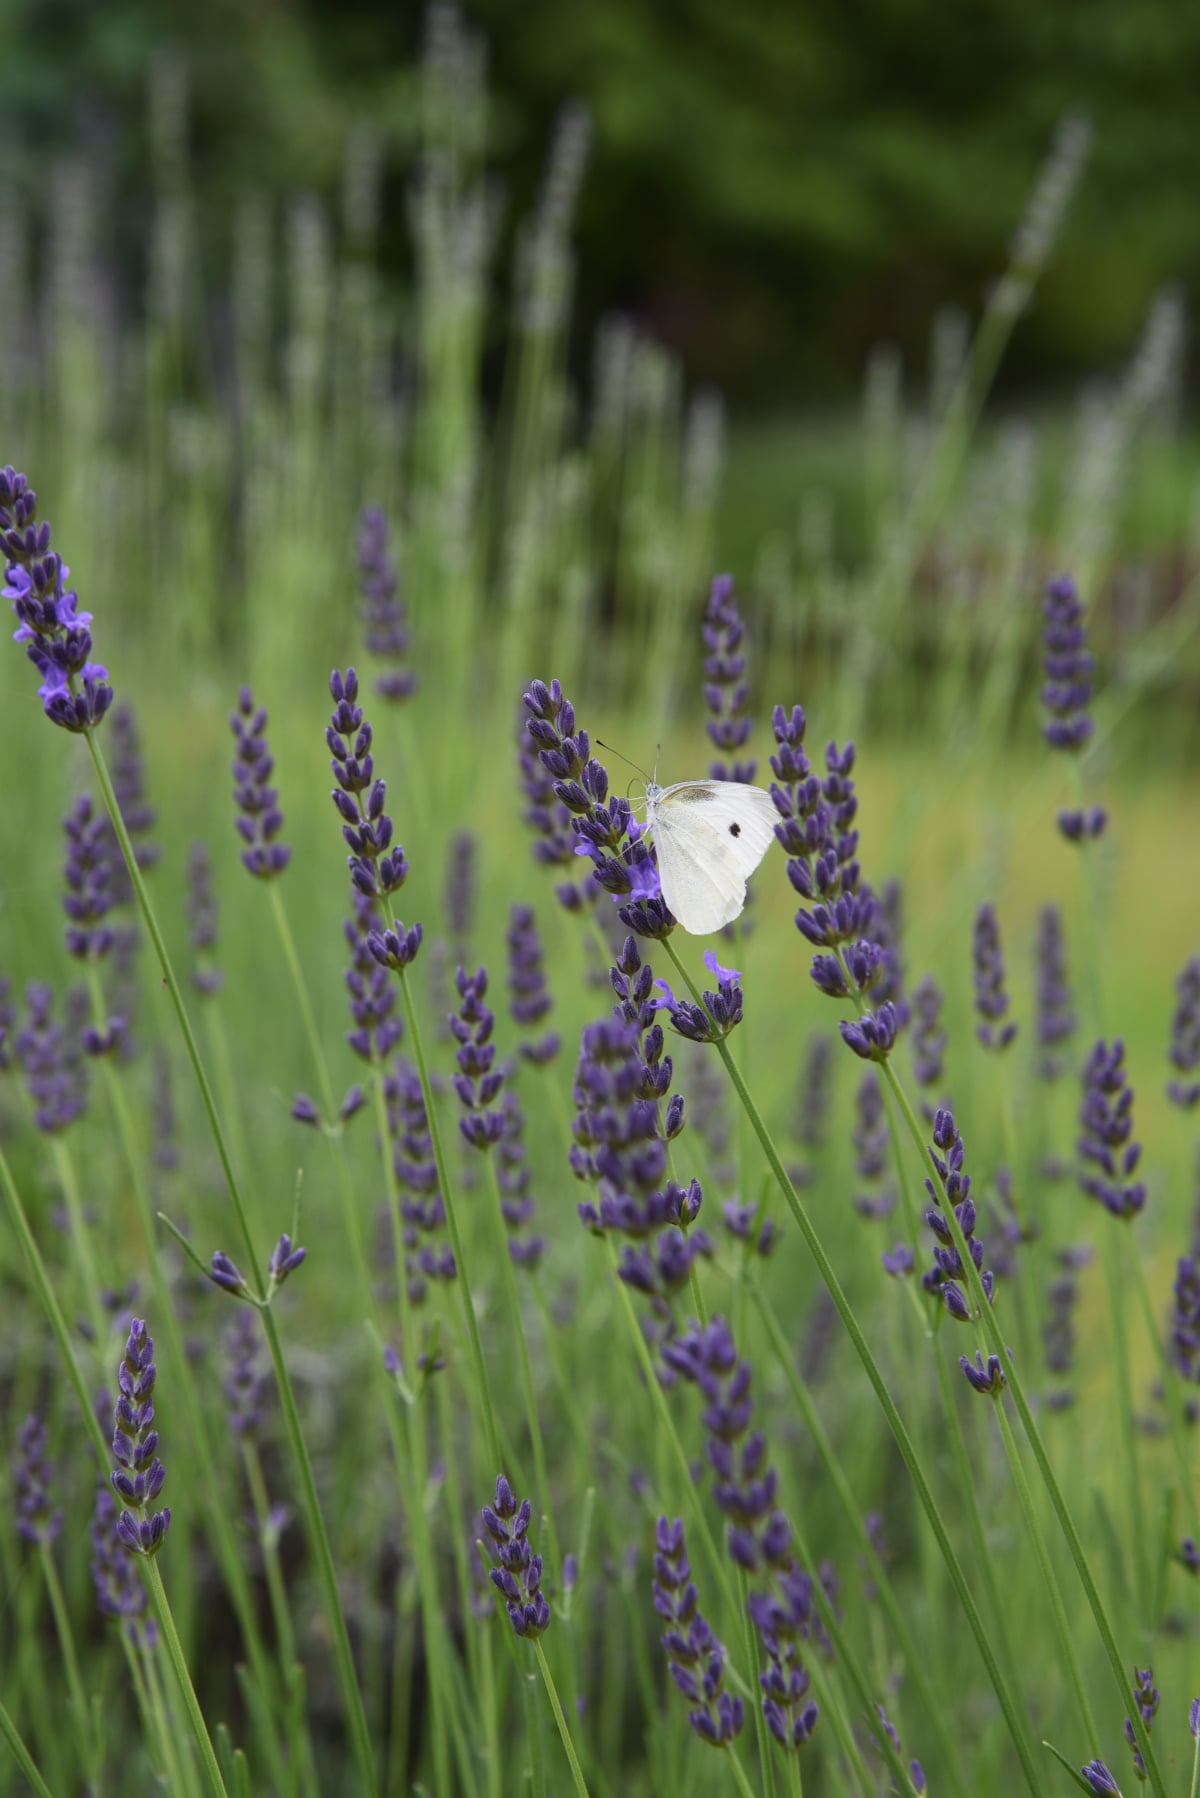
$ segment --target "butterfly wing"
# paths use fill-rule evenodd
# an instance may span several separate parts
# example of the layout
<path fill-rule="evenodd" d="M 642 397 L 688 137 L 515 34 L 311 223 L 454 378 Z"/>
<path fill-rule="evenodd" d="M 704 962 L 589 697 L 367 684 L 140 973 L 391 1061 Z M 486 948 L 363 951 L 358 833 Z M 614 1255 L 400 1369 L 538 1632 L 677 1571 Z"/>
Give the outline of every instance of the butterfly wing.
<path fill-rule="evenodd" d="M 777 813 L 767 791 L 742 783 L 702 781 L 680 783 L 664 790 L 653 809 L 650 823 L 655 843 L 664 899 L 684 929 L 695 935 L 710 935 L 734 920 L 744 908 L 746 880 L 760 862 L 772 840 Z"/>

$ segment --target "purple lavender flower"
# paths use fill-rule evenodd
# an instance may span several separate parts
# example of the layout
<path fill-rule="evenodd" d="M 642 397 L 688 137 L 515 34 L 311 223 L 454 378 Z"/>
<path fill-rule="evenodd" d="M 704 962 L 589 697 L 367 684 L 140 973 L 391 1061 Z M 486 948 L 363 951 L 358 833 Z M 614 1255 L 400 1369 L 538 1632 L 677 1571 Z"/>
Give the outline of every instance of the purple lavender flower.
<path fill-rule="evenodd" d="M 733 594 L 733 577 L 720 574 L 713 579 L 702 628 L 704 688 L 702 693 L 710 716 L 705 726 L 711 742 L 720 754 L 734 754 L 748 743 L 753 721 L 744 713 L 748 695 L 744 654 L 740 653 L 744 627 Z M 732 765 L 717 759 L 710 764 L 709 773 L 713 779 L 752 783 L 756 776 L 757 762 L 733 760 Z"/>
<path fill-rule="evenodd" d="M 213 965 L 211 957 L 217 941 L 218 905 L 213 889 L 211 863 L 206 845 L 200 841 L 194 841 L 188 855 L 186 910 L 189 927 L 189 944 L 196 952 L 196 962 L 191 973 L 192 986 L 203 996 L 210 996 L 220 989 L 225 976 Z"/>
<path fill-rule="evenodd" d="M 915 1267 L 915 1253 L 910 1244 L 898 1241 L 890 1251 L 884 1251 L 881 1256 L 881 1262 L 885 1272 L 894 1278 L 903 1279 L 911 1274 Z"/>
<path fill-rule="evenodd" d="M 108 851 L 107 817 L 97 814 L 89 795 L 80 795 L 62 821 L 66 840 L 63 907 L 67 916 L 66 945 L 69 955 L 81 960 L 102 960 L 113 947 L 113 930 L 106 921 L 112 901 L 112 866 Z"/>
<path fill-rule="evenodd" d="M 477 844 L 471 831 L 457 831 L 451 841 L 448 856 L 445 901 L 445 913 L 449 935 L 459 960 L 465 960 L 475 909 Z"/>
<path fill-rule="evenodd" d="M 448 1018 L 451 1031 L 458 1046 L 455 1057 L 458 1071 L 453 1077 L 453 1086 L 468 1115 L 459 1120 L 460 1132 L 468 1145 L 487 1151 L 499 1141 L 503 1128 L 503 1117 L 497 1103 L 504 1084 L 505 1070 L 495 1066 L 496 1049 L 492 1040 L 495 1018 L 485 1001 L 488 984 L 486 971 L 481 967 L 472 975 L 462 966 L 456 972 L 456 986 L 460 999 L 459 1010 Z"/>
<path fill-rule="evenodd" d="M 985 1395 L 998 1396 L 1006 1384 L 1006 1378 L 999 1355 L 990 1354 L 985 1363 L 982 1351 L 976 1351 L 974 1363 L 964 1356 L 960 1356 L 960 1368 L 974 1391 Z"/>
<path fill-rule="evenodd" d="M 1152 1669 L 1148 1667 L 1143 1670 L 1135 1669 L 1134 1697 L 1145 1731 L 1149 1735 L 1160 1701 L 1160 1692 L 1154 1687 Z M 1131 1719 L 1127 1717 L 1124 1724 L 1126 1739 L 1132 1751 L 1134 1767 L 1138 1778 L 1144 1782 L 1147 1777 L 1145 1763 L 1137 1743 L 1137 1739 Z"/>
<path fill-rule="evenodd" d="M 513 1629 L 518 1636 L 535 1639 L 547 1630 L 551 1621 L 550 1607 L 541 1588 L 543 1566 L 541 1556 L 533 1553 L 528 1542 L 528 1530 L 532 1511 L 528 1498 L 519 1504 L 505 1476 L 497 1476 L 494 1506 L 484 1506 L 481 1514 L 484 1527 L 495 1546 L 491 1551 L 495 1565 L 488 1575 L 502 1598 Z"/>
<path fill-rule="evenodd" d="M 7 562 L 3 597 L 10 600 L 19 625 L 13 639 L 22 644 L 42 678 L 39 693 L 45 715 L 55 724 L 74 733 L 90 731 L 102 720 L 114 700 L 106 667 L 92 661 L 91 613 L 77 611 L 77 594 L 63 587 L 70 571 L 50 546 L 51 536 L 49 522 L 36 523 L 37 497 L 23 474 L 7 464 L 0 472 L 0 546 Z"/>
<path fill-rule="evenodd" d="M 1037 978 L 1038 1044 L 1041 1051 L 1039 1071 L 1043 1078 L 1054 1080 L 1064 1071 L 1065 1063 L 1060 1049 L 1074 1036 L 1077 1020 L 1072 1006 L 1061 912 L 1056 906 L 1047 905 L 1040 911 L 1037 941 Z"/>
<path fill-rule="evenodd" d="M 267 715 L 265 708 L 255 706 L 249 686 L 240 690 L 237 708 L 228 717 L 236 744 L 232 770 L 234 781 L 233 797 L 240 816 L 235 819 L 235 828 L 246 846 L 241 853 L 242 864 L 252 876 L 263 880 L 279 877 L 290 862 L 291 848 L 276 840 L 285 823 L 276 790 L 270 783 L 275 765 L 266 739 Z"/>
<path fill-rule="evenodd" d="M 1088 710 L 1092 696 L 1095 659 L 1088 650 L 1084 609 L 1071 576 L 1062 575 L 1049 582 L 1044 603 L 1043 652 L 1045 680 L 1041 699 L 1047 715 L 1042 732 L 1052 748 L 1078 754 L 1090 740 L 1094 729 Z M 1057 821 L 1060 832 L 1069 841 L 1080 842 L 1100 836 L 1107 820 L 1102 808 L 1059 812 Z"/>
<path fill-rule="evenodd" d="M 964 1290 L 967 1276 L 946 1217 L 946 1206 L 952 1206 L 972 1259 L 980 1273 L 988 1303 L 993 1302 L 994 1274 L 983 1270 L 984 1249 L 975 1234 L 976 1207 L 970 1196 L 971 1178 L 962 1171 L 966 1152 L 951 1111 L 939 1109 L 933 1127 L 933 1141 L 929 1151 L 937 1183 L 928 1177 L 924 1183 L 932 1203 L 925 1211 L 925 1221 L 936 1237 L 932 1267 L 924 1274 L 922 1283 L 929 1292 L 939 1294 L 951 1316 L 962 1323 L 970 1320 L 973 1312 Z"/>
<path fill-rule="evenodd" d="M 358 681 L 354 668 L 347 668 L 344 678 L 336 669 L 330 677 L 330 691 L 336 705 L 326 735 L 336 786 L 330 795 L 342 821 L 343 836 L 350 851 L 348 865 L 354 887 L 371 901 L 389 897 L 403 886 L 408 874 L 408 862 L 399 843 L 393 849 L 394 825 L 386 810 L 386 782 L 375 776 L 371 727 L 358 703 Z M 372 954 L 381 965 L 397 972 L 406 969 L 416 958 L 423 936 L 422 926 L 397 924 L 369 932 L 367 941 Z"/>
<path fill-rule="evenodd" d="M 253 1307 L 245 1306 L 239 1309 L 223 1337 L 226 1366 L 223 1388 L 228 1426 L 235 1437 L 240 1438 L 257 1432 L 272 1383 L 269 1371 L 263 1366 L 260 1351 L 262 1342 L 257 1314 Z"/>
<path fill-rule="evenodd" d="M 523 1234 L 534 1214 L 534 1203 L 530 1194 L 531 1176 L 524 1143 L 524 1116 L 517 1094 L 511 1086 L 506 1086 L 501 1097 L 502 1129 L 496 1152 L 496 1170 L 501 1199 L 501 1209 L 508 1235 L 509 1254 L 515 1266 L 531 1271 L 538 1267 L 545 1251 L 545 1241 L 541 1236 Z"/>
<path fill-rule="evenodd" d="M 1101 1798 L 1121 1798 L 1120 1789 L 1115 1779 L 1104 1763 L 1098 1759 L 1094 1759 L 1081 1768 L 1081 1773 L 1093 1792 L 1099 1794 Z"/>
<path fill-rule="evenodd" d="M 886 1002 L 873 1014 L 867 1011 L 856 1021 L 839 1020 L 839 1030 L 844 1042 L 862 1059 L 877 1062 L 885 1061 L 894 1046 L 901 1022 L 892 1002 Z"/>
<path fill-rule="evenodd" d="M 704 953 L 703 962 L 717 982 L 717 992 L 704 991 L 702 1005 L 677 999 L 666 981 L 661 978 L 655 982 L 664 996 L 653 1001 L 654 1008 L 668 1011 L 672 1027 L 679 1035 L 698 1043 L 711 1043 L 729 1034 L 742 1020 L 743 1002 L 739 971 L 722 967 L 713 949 Z"/>
<path fill-rule="evenodd" d="M 768 1463 L 765 1435 L 752 1427 L 751 1364 L 740 1358 L 726 1320 L 716 1316 L 707 1326 L 696 1325 L 663 1348 L 664 1361 L 680 1377 L 697 1386 L 705 1401 L 706 1454 L 714 1474 L 713 1498 L 726 1519 L 726 1544 L 732 1559 L 750 1573 L 764 1572 L 768 1586 L 751 1592 L 747 1606 L 767 1656 L 767 1668 L 760 1676 L 763 1716 L 774 1739 L 787 1749 L 798 1749 L 810 1739 L 818 1717 L 817 1706 L 808 1699 L 809 1677 L 801 1658 L 802 1643 L 823 1639 L 813 1604 L 813 1581 L 794 1561 L 788 1518 L 775 1507 L 777 1473 Z"/>
<path fill-rule="evenodd" d="M 150 837 L 156 822 L 156 812 L 147 799 L 145 770 L 136 715 L 128 701 L 114 707 L 111 718 L 109 760 L 112 782 L 120 814 L 131 842 L 137 867 L 144 872 L 157 864 L 161 856 L 161 848 Z M 130 905 L 135 893 L 107 814 L 105 824 L 110 859 L 113 865 L 113 903 L 119 905 Z"/>
<path fill-rule="evenodd" d="M 78 1037 L 53 1020 L 53 989 L 42 983 L 30 983 L 26 989 L 26 1014 L 12 1044 L 22 1067 L 38 1130 L 53 1136 L 68 1128 L 85 1110 L 87 1099 L 87 1075 Z"/>
<path fill-rule="evenodd" d="M 544 957 L 533 908 L 515 904 L 510 910 L 507 934 L 509 1007 L 511 1017 L 522 1029 L 531 1031 L 547 1016 L 553 1004 L 544 974 Z M 531 1040 L 523 1041 L 519 1047 L 520 1057 L 536 1066 L 544 1066 L 555 1057 L 561 1045 L 561 1038 L 556 1032 L 550 1031 Z"/>
<path fill-rule="evenodd" d="M 976 1035 L 986 1049 L 1001 1051 L 1008 1048 L 1016 1036 L 1018 1027 L 1014 1021 L 999 1025 L 1008 1010 L 1009 1002 L 1005 984 L 1005 967 L 997 918 L 993 907 L 989 904 L 981 907 L 976 916 L 974 931 L 974 966 L 975 1008 L 982 1021 L 977 1026 Z"/>
<path fill-rule="evenodd" d="M 628 800 L 609 796 L 608 770 L 591 755 L 588 732 L 576 729 L 575 711 L 557 682 L 534 681 L 524 696 L 526 731 L 544 771 L 550 776 L 553 796 L 569 813 L 573 855 L 591 860 L 594 881 L 614 898 L 622 924 L 640 936 L 660 939 L 670 934 L 676 923 L 662 898 L 653 854 L 633 816 Z M 561 845 L 561 832 L 554 839 Z"/>
<path fill-rule="evenodd" d="M 891 1214 L 896 1202 L 895 1188 L 884 1179 L 888 1163 L 889 1137 L 879 1081 L 873 1069 L 863 1076 L 856 1093 L 856 1121 L 853 1135 L 856 1173 L 869 1189 L 854 1196 L 854 1205 L 859 1214 L 868 1218 L 883 1218 Z"/>
<path fill-rule="evenodd" d="M 393 1166 L 400 1192 L 406 1288 L 410 1304 L 418 1307 L 426 1297 L 428 1280 L 448 1281 L 457 1275 L 453 1253 L 441 1238 L 445 1228 L 445 1209 L 438 1181 L 422 1087 L 417 1071 L 398 1056 L 386 1077 L 384 1087 Z M 395 1244 L 389 1241 L 385 1247 L 388 1261 L 395 1260 Z"/>
<path fill-rule="evenodd" d="M 1183 1079 L 1173 1079 L 1167 1086 L 1167 1093 L 1172 1102 L 1184 1109 L 1192 1109 L 1200 1100 L 1200 1078 L 1194 1077 L 1200 1065 L 1200 956 L 1188 962 L 1176 980 L 1176 1005 L 1172 1021 L 1172 1033 L 1169 1054 L 1172 1065 Z"/>
<path fill-rule="evenodd" d="M 825 1033 L 814 1033 L 809 1037 L 798 1089 L 793 1121 L 793 1135 L 811 1153 L 819 1150 L 825 1142 L 830 1099 L 833 1039 Z"/>
<path fill-rule="evenodd" d="M 378 905 L 355 885 L 351 889 L 352 916 L 344 922 L 343 930 L 351 959 L 344 975 L 353 1027 L 346 1035 L 346 1042 L 357 1057 L 371 1065 L 382 1065 L 400 1040 L 403 1026 L 395 1014 L 396 992 L 386 969 L 372 952 L 371 939 L 382 921 Z"/>
<path fill-rule="evenodd" d="M 530 852 L 540 865 L 577 873 L 576 840 L 572 827 L 572 814 L 555 794 L 555 779 L 543 765 L 538 744 L 526 728 L 527 715 L 523 706 L 518 721 L 518 765 L 526 806 L 522 816 L 534 837 Z M 565 910 L 577 913 L 595 904 L 601 890 L 590 873 L 582 880 L 562 880 L 556 887 L 556 896 Z"/>
<path fill-rule="evenodd" d="M 1103 1205 L 1114 1216 L 1128 1220 L 1144 1209 L 1146 1185 L 1133 1179 L 1141 1156 L 1141 1144 L 1131 1141 L 1133 1090 L 1128 1086 L 1124 1063 L 1124 1043 L 1118 1039 L 1109 1047 L 1098 1041 L 1084 1069 L 1084 1092 L 1079 1116 L 1082 1131 L 1077 1148 L 1082 1165 L 1077 1179 L 1082 1190 Z"/>
<path fill-rule="evenodd" d="M 880 1723 L 898 1757 L 902 1755 L 901 1741 L 898 1732 L 887 1716 L 883 1703 L 876 1702 L 876 1709 Z M 919 1760 L 913 1759 L 910 1765 L 910 1775 L 914 1792 L 919 1795 L 924 1794 L 926 1787 L 925 1776 Z M 882 1754 L 882 1750 L 877 1740 L 871 1737 L 872 1746 Z"/>
<path fill-rule="evenodd" d="M 405 606 L 399 598 L 399 578 L 389 547 L 389 525 L 385 513 L 379 508 L 365 507 L 360 516 L 357 542 L 360 591 L 364 599 L 360 612 L 367 651 L 389 667 L 375 679 L 375 691 L 382 699 L 395 703 L 408 699 L 417 687 L 416 675 L 405 666 L 411 641 Z"/>
<path fill-rule="evenodd" d="M 117 1519 L 117 1535 L 131 1553 L 155 1556 L 165 1540 L 172 1517 L 169 1508 L 155 1512 L 150 1509 L 164 1486 L 165 1472 L 157 1454 L 159 1434 L 152 1426 L 154 1421 L 153 1393 L 156 1377 L 152 1343 L 145 1322 L 134 1318 L 118 1370 L 118 1389 L 112 1451 L 118 1467 L 110 1476 L 113 1489 L 126 1507 Z"/>
<path fill-rule="evenodd" d="M 307 1253 L 306 1248 L 299 1246 L 293 1247 L 289 1236 L 285 1233 L 280 1235 L 268 1261 L 269 1291 L 275 1290 L 305 1261 Z"/>
<path fill-rule="evenodd" d="M 34 1412 L 26 1417 L 18 1433 L 16 1451 L 12 1458 L 12 1465 L 16 1504 L 16 1529 L 23 1539 L 32 1544 L 51 1544 L 59 1534 L 63 1523 L 63 1512 L 51 1508 L 51 1489 L 52 1469 L 47 1450 L 47 1431 L 43 1420 Z"/>
<path fill-rule="evenodd" d="M 688 1722 L 702 1740 L 715 1747 L 726 1747 L 742 1730 L 745 1712 L 742 1699 L 724 1690 L 725 1651 L 701 1613 L 687 1555 L 682 1522 L 660 1516 L 656 1526 L 656 1549 L 654 1560 L 653 1604 L 668 1626 L 660 1640 L 667 1654 L 669 1674 L 692 1707 Z"/>
<path fill-rule="evenodd" d="M 1056 1258 L 1060 1270 L 1046 1289 L 1047 1307 L 1042 1333 L 1047 1371 L 1063 1380 L 1073 1370 L 1078 1333 L 1074 1321 L 1078 1298 L 1077 1272 L 1092 1258 L 1089 1248 L 1066 1248 L 1058 1251 Z M 1074 1403 L 1074 1396 L 1069 1386 L 1062 1385 L 1047 1393 L 1046 1404 L 1052 1410 L 1064 1410 Z"/>
<path fill-rule="evenodd" d="M 118 1509 L 108 1484 L 102 1481 L 98 1483 L 90 1533 L 92 1553 L 90 1566 L 99 1610 L 103 1615 L 122 1619 L 131 1641 L 153 1647 L 158 1636 L 153 1619 L 140 1626 L 149 1602 L 146 1589 L 121 1533 Z"/>
<path fill-rule="evenodd" d="M 913 993 L 912 1008 L 916 1020 L 911 1037 L 913 1068 L 917 1082 L 928 1094 L 930 1089 L 939 1087 L 944 1079 L 944 1061 L 947 1037 L 940 1021 L 943 997 L 940 987 L 932 975 L 925 975 Z M 922 1100 L 922 1109 L 928 1122 L 932 1123 L 937 1108 L 929 1095 Z"/>
<path fill-rule="evenodd" d="M 1200 1741 L 1200 1697 L 1192 1700 L 1189 1710 L 1189 1729 L 1194 1741 Z"/>
<path fill-rule="evenodd" d="M 1174 1286 L 1174 1305 L 1171 1330 L 1172 1359 L 1182 1378 L 1190 1382 L 1200 1382 L 1200 1257 L 1194 1254 L 1179 1258 Z"/>

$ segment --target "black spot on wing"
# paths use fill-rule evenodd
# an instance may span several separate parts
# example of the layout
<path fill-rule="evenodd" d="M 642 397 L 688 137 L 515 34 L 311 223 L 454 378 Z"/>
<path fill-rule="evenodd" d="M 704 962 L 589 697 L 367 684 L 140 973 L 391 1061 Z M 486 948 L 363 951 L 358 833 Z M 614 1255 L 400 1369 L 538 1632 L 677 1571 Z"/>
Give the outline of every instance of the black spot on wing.
<path fill-rule="evenodd" d="M 736 838 L 740 836 L 741 832 L 741 826 L 736 822 L 732 822 L 729 827 L 729 834 Z"/>

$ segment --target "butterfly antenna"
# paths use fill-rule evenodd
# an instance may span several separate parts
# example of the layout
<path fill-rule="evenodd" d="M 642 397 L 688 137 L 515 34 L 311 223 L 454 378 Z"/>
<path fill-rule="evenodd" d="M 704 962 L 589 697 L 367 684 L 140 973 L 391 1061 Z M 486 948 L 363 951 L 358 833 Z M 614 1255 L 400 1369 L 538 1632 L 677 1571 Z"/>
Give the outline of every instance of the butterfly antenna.
<path fill-rule="evenodd" d="M 650 778 L 644 769 L 611 745 L 600 738 L 595 739 L 597 746 L 606 749 L 610 754 L 614 754 L 632 768 L 644 779 Z"/>

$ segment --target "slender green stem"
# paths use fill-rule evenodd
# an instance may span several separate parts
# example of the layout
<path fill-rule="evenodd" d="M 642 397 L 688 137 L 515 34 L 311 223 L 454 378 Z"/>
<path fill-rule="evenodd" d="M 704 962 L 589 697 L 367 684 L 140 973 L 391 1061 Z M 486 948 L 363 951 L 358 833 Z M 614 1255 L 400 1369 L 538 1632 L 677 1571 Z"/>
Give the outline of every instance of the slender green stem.
<path fill-rule="evenodd" d="M 229 1798 L 210 1736 L 192 1683 L 156 1559 L 143 1556 L 142 1567 L 154 1606 L 156 1618 L 174 1671 L 177 1685 L 187 1715 L 192 1737 L 199 1755 L 209 1789 L 215 1798 Z"/>
<path fill-rule="evenodd" d="M 285 959 L 291 976 L 314 1069 L 319 1083 L 325 1123 L 332 1126 L 337 1115 L 337 1106 L 309 992 L 291 930 L 278 880 L 268 882 L 273 917 Z"/>
<path fill-rule="evenodd" d="M 1003 1406 L 997 1402 L 994 1408 L 1014 1482 L 1034 1547 L 1043 1581 L 1052 1606 L 1060 1648 L 1074 1693 L 1086 1742 L 1096 1742 L 1099 1737 L 1087 1695 L 1073 1634 L 1067 1617 L 1059 1583 L 1050 1558 L 1016 1442 Z"/>
<path fill-rule="evenodd" d="M 70 1224 L 70 1235 L 73 1251 L 77 1259 L 84 1300 L 96 1343 L 103 1344 L 107 1326 L 99 1296 L 100 1287 L 91 1251 L 90 1231 L 84 1220 L 81 1200 L 72 1157 L 63 1138 L 56 1135 L 51 1140 L 52 1153 Z"/>
<path fill-rule="evenodd" d="M 403 999 L 411 1049 L 416 1063 L 451 1244 L 458 1271 L 457 1284 L 461 1295 L 478 1397 L 482 1409 L 493 1467 L 500 1473 L 504 1465 L 497 1420 L 485 1362 L 455 1201 L 444 1153 L 434 1096 L 431 1085 L 416 1009 L 406 971 L 401 969 L 398 976 Z"/>
<path fill-rule="evenodd" d="M 1200 1798 L 1200 1734 L 1197 1734 L 1194 1749 L 1192 1774 L 1189 1794 L 1189 1798 Z"/>
<path fill-rule="evenodd" d="M 958 1762 L 956 1749 L 944 1718 L 944 1704 L 934 1690 L 923 1656 L 918 1650 L 890 1576 L 863 1521 L 843 1467 L 837 1457 L 806 1385 L 795 1366 L 779 1320 L 756 1280 L 747 1281 L 747 1289 L 764 1322 L 781 1369 L 845 1515 L 857 1537 L 882 1604 L 921 1698 L 940 1750 L 948 1784 L 962 1798 L 967 1796 Z"/>
<path fill-rule="evenodd" d="M 290 1379 L 270 1306 L 261 1313 L 287 1429 L 301 1484 L 309 1533 L 319 1572 L 342 1699 L 347 1715 L 359 1776 L 367 1793 L 375 1794 L 377 1783 L 373 1752 L 344 1616 L 340 1603 L 332 1554 Z M 261 1266 L 212 1089 L 177 978 L 126 829 L 107 768 L 93 730 L 84 734 L 94 769 L 128 871 L 191 1062 L 241 1234 L 242 1244 L 256 1291 L 263 1291 Z"/>
<path fill-rule="evenodd" d="M 89 1720 L 88 1706 L 81 1682 L 69 1615 L 49 1544 L 42 1539 L 38 1545 L 39 1557 L 62 1656 L 71 1708 L 74 1714 L 81 1762 L 89 1781 L 94 1780 L 98 1770 L 96 1748 Z"/>
<path fill-rule="evenodd" d="M 758 1659 L 755 1651 L 753 1626 L 749 1608 L 748 1573 L 740 1563 L 735 1566 L 735 1579 L 738 1603 L 737 1612 L 741 1635 L 741 1646 L 746 1658 L 747 1677 L 751 1676 Z M 754 1702 L 751 1707 L 754 1719 L 765 1798 L 775 1798 L 775 1780 L 770 1737 L 760 1703 Z"/>
<path fill-rule="evenodd" d="M 1026 1741 L 1019 1710 L 1010 1694 L 985 1627 L 910 1436 L 826 1252 L 782 1162 L 772 1138 L 722 1039 L 716 1044 L 740 1100 L 749 1115 L 771 1170 L 838 1312 L 880 1404 L 925 1511 L 1006 1720 L 1030 1790 L 1036 1794 L 1040 1788 L 1039 1776 Z M 702 999 L 668 937 L 663 945 L 699 1005 Z"/>
<path fill-rule="evenodd" d="M 735 1782 L 743 1798 L 757 1798 L 732 1744 L 728 1744 L 723 1751 L 727 1758 L 734 1777 Z"/>
<path fill-rule="evenodd" d="M 1007 1352 L 1000 1326 L 983 1288 L 981 1276 L 971 1256 L 953 1206 L 944 1212 L 991 1349 L 998 1355 L 1044 1485 L 1057 1516 L 1104 1647 L 1122 1704 L 1129 1703 L 1129 1679 L 1076 1527 L 1057 1480 L 1025 1394 L 1019 1371 Z M 1156 1798 L 1167 1798 L 1151 1742 L 1136 1705 L 1131 1706 L 1131 1720 Z M 924 1165 L 926 1153 L 923 1135 L 903 1087 L 889 1061 L 882 1065 Z"/>
<path fill-rule="evenodd" d="M 0 1732 L 5 1738 L 21 1772 L 30 1785 L 36 1798 L 55 1798 L 43 1779 L 26 1746 L 12 1718 L 2 1702 L 0 1702 Z"/>
<path fill-rule="evenodd" d="M 580 1798 L 588 1798 L 588 1789 L 545 1653 L 539 1638 L 535 1638 L 533 1646 L 554 1718 L 570 1767 L 575 1788 Z"/>

